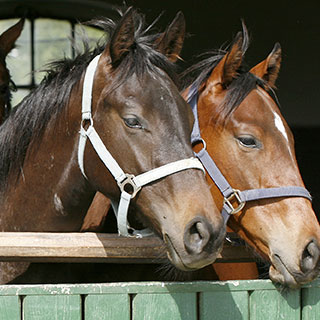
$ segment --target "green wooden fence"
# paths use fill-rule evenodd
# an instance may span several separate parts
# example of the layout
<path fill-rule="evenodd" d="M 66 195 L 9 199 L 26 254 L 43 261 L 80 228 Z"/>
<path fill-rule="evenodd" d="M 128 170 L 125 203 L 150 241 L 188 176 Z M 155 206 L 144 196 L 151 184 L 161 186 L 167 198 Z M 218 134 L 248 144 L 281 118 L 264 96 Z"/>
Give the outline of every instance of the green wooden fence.
<path fill-rule="evenodd" d="M 156 282 L 126 283 L 96 284 L 66 285 L 6 285 L 0 286 L 0 320 L 96 320 L 104 319 L 129 320 L 172 320 L 179 319 L 183 320 L 196 319 L 202 320 L 215 319 L 231 320 L 244 319 L 258 320 L 275 319 L 296 319 L 313 320 L 320 319 L 320 281 L 318 280 L 297 290 L 282 290 L 275 287 L 269 280 L 255 280 L 251 281 L 203 282 L 168 283 Z"/>

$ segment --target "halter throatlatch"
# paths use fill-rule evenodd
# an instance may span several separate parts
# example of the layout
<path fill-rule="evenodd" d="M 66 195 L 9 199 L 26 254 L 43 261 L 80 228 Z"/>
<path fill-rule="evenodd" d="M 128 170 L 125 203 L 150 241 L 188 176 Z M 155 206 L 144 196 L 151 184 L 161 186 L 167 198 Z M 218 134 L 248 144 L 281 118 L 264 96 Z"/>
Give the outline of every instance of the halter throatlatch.
<path fill-rule="evenodd" d="M 82 100 L 82 118 L 78 150 L 78 163 L 83 176 L 86 177 L 84 167 L 84 152 L 87 139 L 89 140 L 101 160 L 113 176 L 119 186 L 121 193 L 119 204 L 112 204 L 117 218 L 118 229 L 119 235 L 140 237 L 153 234 L 150 230 L 146 229 L 138 231 L 130 227 L 127 220 L 127 217 L 130 201 L 139 191 L 145 185 L 174 173 L 188 169 L 199 169 L 206 173 L 200 161 L 194 157 L 175 161 L 136 176 L 124 172 L 107 149 L 95 129 L 91 112 L 92 96 L 92 90 L 95 71 L 99 61 L 100 55 L 97 55 L 90 63 L 87 68 L 84 80 Z M 87 123 L 87 129 L 84 128 Z"/>
<path fill-rule="evenodd" d="M 303 197 L 312 201 L 312 198 L 309 192 L 305 188 L 297 186 L 292 186 L 269 188 L 245 190 L 243 191 L 233 189 L 218 168 L 206 149 L 206 145 L 201 137 L 199 125 L 197 106 L 198 98 L 198 88 L 194 85 L 192 85 L 188 95 L 188 102 L 191 106 L 195 120 L 191 136 L 191 140 L 192 144 L 203 143 L 203 148 L 197 153 L 195 153 L 196 157 L 201 161 L 207 172 L 222 194 L 224 198 L 222 211 L 222 215 L 226 224 L 231 215 L 236 214 L 244 208 L 246 202 L 263 199 L 285 197 Z"/>

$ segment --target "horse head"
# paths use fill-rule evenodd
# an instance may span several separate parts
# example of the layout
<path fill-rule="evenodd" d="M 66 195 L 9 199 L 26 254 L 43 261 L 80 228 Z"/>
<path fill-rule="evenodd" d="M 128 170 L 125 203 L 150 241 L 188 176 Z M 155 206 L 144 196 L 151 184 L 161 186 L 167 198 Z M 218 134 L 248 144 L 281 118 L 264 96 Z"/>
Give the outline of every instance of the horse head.
<path fill-rule="evenodd" d="M 169 76 L 170 72 L 163 57 L 164 53 L 172 62 L 177 58 L 181 49 L 185 29 L 183 16 L 179 14 L 175 20 L 154 44 L 155 49 L 149 48 L 145 50 L 146 36 L 138 39 L 135 12 L 129 9 L 113 33 L 109 44 L 101 54 L 96 70 L 92 94 L 92 118 L 96 130 L 112 155 L 126 172 L 136 175 L 179 160 L 193 157 L 190 139 L 193 117 L 191 111 L 174 84 L 174 78 Z M 133 200 L 133 207 L 141 214 L 140 218 L 147 226 L 151 226 L 165 241 L 169 249 L 169 257 L 176 266 L 185 270 L 196 269 L 212 262 L 216 257 L 222 244 L 224 231 L 222 220 L 213 202 L 202 171 L 192 169 L 173 174 L 145 186 Z M 85 148 L 84 165 L 87 178 L 96 190 L 108 196 L 116 208 L 119 197 L 119 188 L 104 165 L 98 157 L 92 146 Z"/>
<path fill-rule="evenodd" d="M 199 123 L 202 137 L 206 143 L 208 152 L 232 188 L 236 190 L 279 190 L 270 188 L 278 188 L 296 186 L 301 191 L 304 186 L 296 160 L 292 132 L 281 114 L 273 89 L 279 71 L 281 60 L 281 47 L 277 43 L 269 56 L 249 71 L 245 71 L 241 64 L 247 44 L 246 32 L 237 35 L 229 50 L 202 62 L 202 66 L 211 64 L 199 84 L 198 109 Z M 307 192 L 302 196 L 287 197 L 280 194 L 271 198 L 262 198 L 247 202 L 234 198 L 229 202 L 241 202 L 230 205 L 240 206 L 229 219 L 228 225 L 252 246 L 258 253 L 271 262 L 270 275 L 272 280 L 293 287 L 298 286 L 315 278 L 318 273 L 319 261 L 320 229 Z M 217 187 L 213 186 L 211 190 L 215 199 L 220 199 L 221 206 L 226 203 Z M 208 183 L 215 184 L 208 176 Z"/>

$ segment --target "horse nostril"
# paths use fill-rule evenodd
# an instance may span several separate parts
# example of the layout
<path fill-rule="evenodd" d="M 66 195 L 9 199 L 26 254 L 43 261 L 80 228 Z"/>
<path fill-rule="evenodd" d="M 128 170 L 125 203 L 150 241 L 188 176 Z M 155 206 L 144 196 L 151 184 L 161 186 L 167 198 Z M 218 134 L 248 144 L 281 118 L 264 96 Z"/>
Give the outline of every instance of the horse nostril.
<path fill-rule="evenodd" d="M 189 253 L 194 254 L 200 254 L 208 243 L 212 236 L 213 232 L 212 226 L 208 223 L 206 219 L 198 217 L 191 221 L 188 225 L 185 230 L 184 237 L 184 241 L 186 249 Z"/>
<path fill-rule="evenodd" d="M 305 248 L 302 254 L 301 266 L 301 270 L 305 273 L 309 271 L 312 271 L 317 265 L 319 259 L 320 251 L 319 247 L 317 245 L 314 241 L 311 241 Z"/>

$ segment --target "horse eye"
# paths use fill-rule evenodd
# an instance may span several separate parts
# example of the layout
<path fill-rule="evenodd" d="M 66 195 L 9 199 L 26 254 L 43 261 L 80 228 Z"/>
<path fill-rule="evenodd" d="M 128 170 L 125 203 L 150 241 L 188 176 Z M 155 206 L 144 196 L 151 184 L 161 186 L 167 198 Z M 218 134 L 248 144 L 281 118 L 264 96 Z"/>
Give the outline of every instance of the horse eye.
<path fill-rule="evenodd" d="M 242 136 L 237 138 L 240 144 L 241 145 L 247 148 L 260 148 L 261 146 L 261 145 L 254 137 L 250 136 Z"/>
<path fill-rule="evenodd" d="M 125 118 L 124 121 L 127 126 L 131 128 L 140 129 L 142 129 L 143 128 L 141 124 L 137 118 Z"/>

